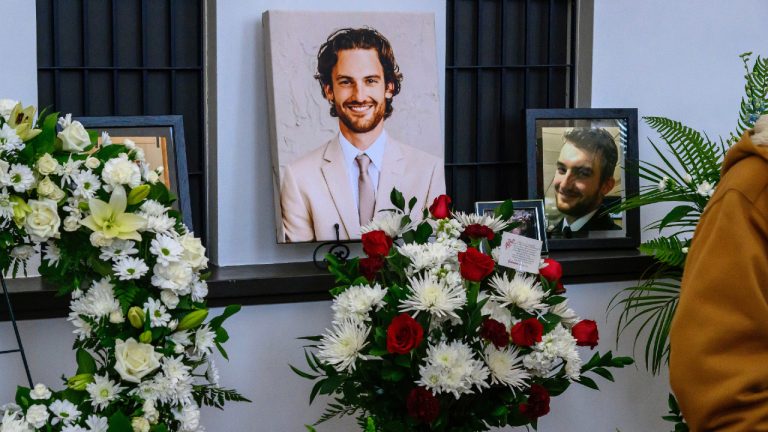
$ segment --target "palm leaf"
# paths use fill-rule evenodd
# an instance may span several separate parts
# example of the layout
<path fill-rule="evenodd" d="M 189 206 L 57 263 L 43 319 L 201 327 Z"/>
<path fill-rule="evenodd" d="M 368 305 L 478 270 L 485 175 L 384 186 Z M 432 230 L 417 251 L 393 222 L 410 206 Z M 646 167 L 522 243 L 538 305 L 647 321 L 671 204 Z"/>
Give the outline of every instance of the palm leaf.
<path fill-rule="evenodd" d="M 759 55 L 750 71 L 749 65 L 750 57 L 752 52 L 740 55 L 744 64 L 746 74 L 745 79 L 744 96 L 742 96 L 736 133 L 731 133 L 731 142 L 735 142 L 745 131 L 752 128 L 759 117 L 764 114 L 768 113 L 768 108 L 765 103 L 768 98 L 768 59 L 762 59 Z"/>
<path fill-rule="evenodd" d="M 650 255 L 660 262 L 675 267 L 682 267 L 684 263 L 686 255 L 683 251 L 686 243 L 680 240 L 676 237 L 660 237 L 641 244 L 639 248 L 642 253 Z"/>

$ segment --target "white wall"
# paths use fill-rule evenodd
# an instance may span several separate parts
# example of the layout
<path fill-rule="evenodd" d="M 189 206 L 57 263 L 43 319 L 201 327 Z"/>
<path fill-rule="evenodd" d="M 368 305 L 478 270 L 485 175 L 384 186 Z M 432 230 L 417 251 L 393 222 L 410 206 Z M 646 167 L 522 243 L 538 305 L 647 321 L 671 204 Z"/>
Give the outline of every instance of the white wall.
<path fill-rule="evenodd" d="M 763 23 L 768 22 L 768 8 L 760 0 L 675 2 L 662 1 L 596 0 L 593 78 L 593 107 L 639 107 L 641 115 L 663 115 L 677 118 L 694 127 L 726 135 L 734 126 L 743 83 L 739 53 L 761 48 Z M 321 3 L 308 1 L 283 4 L 273 1 L 226 0 L 218 3 L 219 154 L 220 262 L 231 265 L 307 259 L 310 249 L 279 249 L 274 245 L 270 167 L 268 151 L 260 19 L 262 11 L 272 7 L 313 9 Z M 286 364 L 303 365 L 301 342 L 294 337 L 321 332 L 330 319 L 328 302 L 246 307 L 230 321 L 229 363 L 219 360 L 223 384 L 234 386 L 254 400 L 253 404 L 231 406 L 226 411 L 206 410 L 204 422 L 210 431 L 255 432 L 303 431 L 301 425 L 319 417 L 322 405 L 306 406 L 310 383 L 292 374 Z M 616 384 L 601 382 L 602 392 L 576 388 L 553 400 L 551 414 L 541 420 L 539 431 L 653 431 L 670 429 L 660 418 L 666 411 L 666 376 L 652 378 L 641 368 L 632 367 L 616 373 Z M 1 0 L 0 39 L 25 42 L 20 46 L 6 43 L 6 49 L 17 47 L 17 55 L 5 55 L 0 70 L 0 97 L 12 96 L 35 102 L 34 2 Z M 70 326 L 62 319 L 21 322 L 21 327 L 35 380 L 58 384 L 60 375 L 74 371 Z M 595 318 L 601 326 L 601 351 L 614 348 L 615 314 L 605 320 L 606 303 L 625 283 L 568 286 L 572 305 L 585 317 Z M 0 356 L 0 401 L 10 400 L 15 384 L 24 382 L 17 357 Z M 439 35 L 444 34 L 444 6 L 442 1 L 414 2 L 398 1 L 386 3 L 389 10 L 436 10 Z M 7 322 L 0 324 L 0 350 L 13 345 L 12 333 Z M 322 7 L 341 10 L 374 7 L 347 0 Z M 356 430 L 349 421 L 326 424 L 321 430 L 343 432 Z M 641 156 L 648 158 L 647 128 L 641 127 Z M 617 352 L 627 354 L 632 351 L 625 340 Z"/>

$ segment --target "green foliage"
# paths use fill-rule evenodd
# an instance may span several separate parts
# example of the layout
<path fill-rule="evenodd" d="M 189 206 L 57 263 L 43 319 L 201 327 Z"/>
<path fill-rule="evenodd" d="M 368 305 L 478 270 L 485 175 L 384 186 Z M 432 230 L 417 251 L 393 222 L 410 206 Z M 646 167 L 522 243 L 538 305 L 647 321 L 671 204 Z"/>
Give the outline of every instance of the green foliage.
<path fill-rule="evenodd" d="M 683 241 L 676 237 L 661 237 L 647 241 L 638 248 L 645 254 L 653 257 L 661 263 L 674 267 L 683 267 L 686 256 L 684 249 L 690 243 L 687 241 Z"/>
<path fill-rule="evenodd" d="M 203 405 L 215 407 L 222 410 L 226 402 L 253 402 L 233 389 L 228 389 L 206 385 L 193 385 L 193 396 L 198 405 Z"/>
<path fill-rule="evenodd" d="M 673 394 L 669 394 L 668 402 L 669 410 L 668 415 L 661 417 L 665 420 L 674 423 L 674 428 L 672 432 L 688 432 L 689 428 L 685 422 L 676 399 Z"/>

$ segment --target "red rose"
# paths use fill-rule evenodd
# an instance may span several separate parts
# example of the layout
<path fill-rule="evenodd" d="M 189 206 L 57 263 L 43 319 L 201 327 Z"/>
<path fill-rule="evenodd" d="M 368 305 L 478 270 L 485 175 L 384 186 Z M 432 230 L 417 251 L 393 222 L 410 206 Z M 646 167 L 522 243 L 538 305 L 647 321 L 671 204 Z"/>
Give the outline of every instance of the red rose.
<path fill-rule="evenodd" d="M 378 230 L 374 231 L 371 231 L 362 235 L 363 251 L 369 256 L 387 256 L 391 247 L 392 247 L 393 241 L 384 231 Z"/>
<path fill-rule="evenodd" d="M 596 322 L 592 320 L 583 320 L 572 327 L 571 331 L 573 336 L 576 340 L 578 346 L 588 346 L 593 349 L 598 343 L 599 337 Z"/>
<path fill-rule="evenodd" d="M 509 335 L 504 324 L 498 321 L 489 318 L 483 321 L 480 331 L 481 337 L 488 340 L 498 348 L 502 348 L 507 346 L 509 342 Z"/>
<path fill-rule="evenodd" d="M 521 403 L 519 406 L 519 412 L 532 420 L 540 417 L 546 415 L 549 411 L 550 396 L 546 388 L 539 384 L 532 384 L 530 390 L 530 394 L 527 402 Z"/>
<path fill-rule="evenodd" d="M 460 236 L 463 238 L 474 238 L 472 239 L 486 238 L 490 241 L 495 237 L 495 233 L 488 227 L 484 225 L 476 224 L 472 224 L 467 226 Z"/>
<path fill-rule="evenodd" d="M 438 399 L 428 390 L 422 387 L 417 387 L 412 389 L 407 398 L 407 406 L 408 414 L 419 422 L 430 423 L 438 417 L 440 408 Z"/>
<path fill-rule="evenodd" d="M 435 198 L 432 205 L 428 208 L 431 214 L 435 219 L 443 219 L 449 217 L 450 213 L 451 198 L 447 195 L 443 194 Z"/>
<path fill-rule="evenodd" d="M 458 257 L 460 265 L 460 273 L 465 279 L 478 282 L 482 280 L 486 277 L 493 271 L 495 264 L 492 258 L 472 247 L 468 247 L 466 252 L 459 252 Z"/>
<path fill-rule="evenodd" d="M 362 275 L 372 283 L 375 278 L 377 273 L 384 265 L 384 258 L 380 256 L 370 256 L 372 257 L 361 258 L 359 261 L 359 270 Z"/>
<path fill-rule="evenodd" d="M 560 281 L 558 281 L 556 286 L 554 290 L 553 289 L 553 293 L 557 295 L 565 293 L 566 291 L 562 282 Z"/>
<path fill-rule="evenodd" d="M 547 257 L 544 261 L 547 265 L 539 270 L 541 276 L 551 282 L 555 282 L 559 281 L 562 277 L 562 267 L 560 263 Z"/>
<path fill-rule="evenodd" d="M 393 319 L 387 330 L 387 349 L 389 353 L 406 354 L 418 346 L 423 338 L 423 328 L 416 320 L 406 313 L 402 313 Z"/>
<path fill-rule="evenodd" d="M 513 343 L 519 346 L 529 347 L 542 340 L 543 330 L 543 325 L 535 318 L 529 318 L 517 323 L 513 326 L 510 332 Z"/>

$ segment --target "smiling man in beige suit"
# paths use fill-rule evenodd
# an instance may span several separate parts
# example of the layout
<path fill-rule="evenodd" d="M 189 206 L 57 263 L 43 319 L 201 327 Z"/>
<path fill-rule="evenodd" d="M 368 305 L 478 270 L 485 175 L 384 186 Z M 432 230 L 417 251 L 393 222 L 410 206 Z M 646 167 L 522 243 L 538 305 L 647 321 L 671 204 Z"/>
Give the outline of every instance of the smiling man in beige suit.
<path fill-rule="evenodd" d="M 336 236 L 334 225 L 338 223 L 340 240 L 360 239 L 360 227 L 370 221 L 376 212 L 392 207 L 389 196 L 393 188 L 400 190 L 407 201 L 413 196 L 418 199 L 412 218 L 420 218 L 422 209 L 445 190 L 443 160 L 399 142 L 386 133 L 383 121 L 393 113 L 392 98 L 399 93 L 402 78 L 389 42 L 376 29 L 339 29 L 321 46 L 318 55 L 318 71 L 315 77 L 319 82 L 324 96 L 329 102 L 331 115 L 339 118 L 339 134 L 325 144 L 284 167 L 281 189 L 282 218 L 286 241 L 293 242 L 334 240 Z"/>

